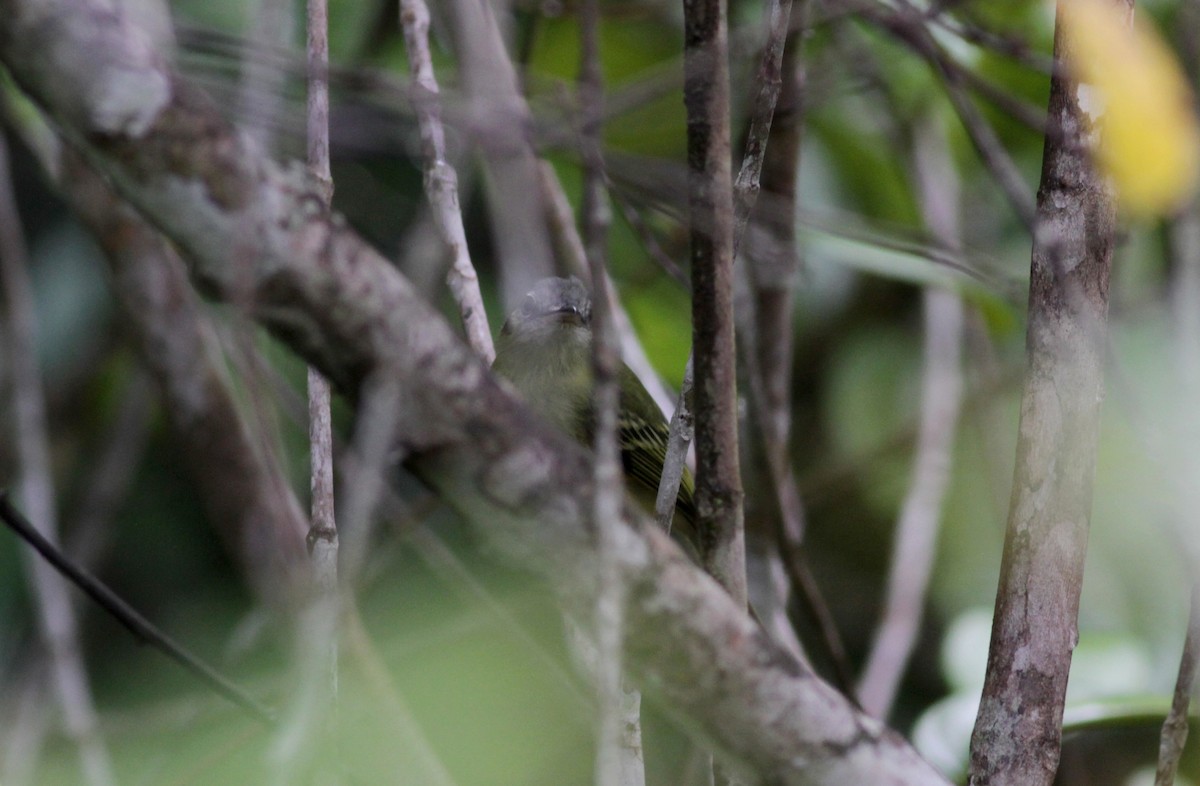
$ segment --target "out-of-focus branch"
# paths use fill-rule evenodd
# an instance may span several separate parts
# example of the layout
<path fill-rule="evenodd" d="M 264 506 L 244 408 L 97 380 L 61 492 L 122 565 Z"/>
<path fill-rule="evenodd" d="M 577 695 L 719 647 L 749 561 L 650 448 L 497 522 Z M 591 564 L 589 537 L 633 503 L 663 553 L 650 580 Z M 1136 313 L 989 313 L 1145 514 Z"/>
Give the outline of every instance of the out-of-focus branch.
<path fill-rule="evenodd" d="M 1198 666 L 1200 662 L 1200 593 L 1193 589 L 1187 631 L 1170 710 L 1161 730 L 1158 759 L 1154 786 L 1174 786 L 1177 771 L 1189 730 L 1189 705 L 1195 689 Z"/>
<path fill-rule="evenodd" d="M 428 38 L 430 15 L 424 0 L 400 0 L 400 16 L 413 86 L 413 98 L 422 140 L 422 153 L 424 164 L 425 191 L 440 233 L 451 251 L 452 261 L 447 278 L 450 290 L 459 307 L 469 343 L 486 362 L 491 363 L 495 353 L 477 276 L 468 250 L 460 207 L 457 172 L 446 156 L 444 130 L 442 126 L 438 83 L 433 68 Z"/>
<path fill-rule="evenodd" d="M 292 676 L 293 686 L 283 718 L 271 742 L 272 780 L 281 786 L 295 782 L 299 774 L 313 767 L 339 766 L 336 751 L 336 722 L 338 714 L 342 607 L 339 582 L 339 535 L 335 509 L 331 396 L 331 385 L 316 366 L 307 365 L 307 385 L 310 499 L 310 516 L 306 538 L 313 584 L 301 599 L 295 621 Z M 328 10 L 326 0 L 306 0 L 306 162 L 310 181 L 317 185 L 312 196 L 323 210 L 328 210 L 334 189 L 330 168 L 328 58 Z M 334 749 L 332 765 L 326 763 L 319 751 Z"/>
<path fill-rule="evenodd" d="M 798 657 L 805 657 L 787 612 L 791 590 L 801 594 L 807 607 L 812 608 L 841 688 L 850 696 L 853 689 L 849 665 L 831 616 L 804 562 L 801 546 L 804 524 L 803 509 L 789 455 L 793 335 L 792 306 L 800 256 L 796 242 L 796 180 L 799 164 L 806 73 L 799 53 L 806 31 L 809 2 L 802 0 L 785 16 L 773 5 L 766 12 L 770 32 L 759 69 L 759 78 L 778 83 L 776 88 L 761 87 L 755 101 L 743 161 L 735 187 L 735 200 L 741 225 L 735 232 L 735 247 L 742 247 L 744 294 L 737 305 L 739 359 L 747 384 L 753 424 L 752 442 L 762 449 L 749 455 L 764 457 L 767 471 L 757 474 L 771 491 L 762 495 L 774 502 L 761 508 L 773 537 L 748 544 L 752 560 L 761 560 L 765 569 L 747 578 L 756 610 L 778 641 L 789 642 Z M 776 576 L 790 578 L 785 587 L 775 587 Z M 759 171 L 765 200 L 758 202 Z M 792 30 L 784 47 L 783 32 L 780 27 Z"/>
<path fill-rule="evenodd" d="M 264 724 L 274 723 L 272 713 L 262 704 L 196 657 L 158 629 L 107 587 L 70 560 L 11 504 L 4 492 L 0 490 L 0 517 L 7 526 L 28 543 L 56 570 L 72 582 L 141 641 L 152 645 L 185 668 L 208 687 L 237 705 Z"/>
<path fill-rule="evenodd" d="M 20 473 L 20 495 L 38 532 L 52 542 L 58 539 L 58 522 L 49 454 L 44 395 L 40 372 L 37 366 L 36 328 L 32 289 L 27 273 L 28 259 L 11 181 L 7 140 L 0 133 L 0 283 L 4 296 L 3 334 L 12 371 L 12 408 Z M 110 756 L 98 729 L 96 711 L 84 662 L 77 621 L 65 584 L 48 565 L 32 557 L 26 563 L 41 634 L 49 654 L 58 701 L 63 713 L 67 732 L 77 748 L 85 781 L 91 786 L 106 786 L 115 782 Z"/>
<path fill-rule="evenodd" d="M 924 329 L 924 351 L 920 422 L 912 480 L 897 523 L 883 613 L 860 683 L 859 696 L 865 711 L 886 719 L 917 638 L 936 548 L 943 499 L 948 482 L 963 385 L 960 362 L 964 328 L 963 306 L 957 293 L 927 288 L 923 295 Z M 944 135 L 932 117 L 923 117 L 914 130 L 911 168 L 925 225 L 938 243 L 953 250 L 961 246 L 960 219 L 958 212 L 960 188 Z"/>
<path fill-rule="evenodd" d="M 581 58 L 577 85 L 583 165 L 582 226 L 592 292 L 592 367 L 594 382 L 592 405 L 595 425 L 591 523 L 597 534 L 598 572 L 599 579 L 593 625 L 596 654 L 593 672 L 598 696 L 597 751 L 594 770 L 596 786 L 638 786 L 645 783 L 639 718 L 635 710 L 632 718 L 633 734 L 625 733 L 629 726 L 622 685 L 623 656 L 622 647 L 626 587 L 619 563 L 617 531 L 623 497 L 622 472 L 618 429 L 620 353 L 607 277 L 607 234 L 611 223 L 602 150 L 603 86 L 599 45 L 600 12 L 598 0 L 585 0 L 581 10 Z"/>
<path fill-rule="evenodd" d="M 1078 85 L 1059 68 L 1051 80 L 1048 119 L 1055 133 L 1047 134 L 1037 208 L 1037 225 L 1032 256 L 1026 350 L 1027 363 L 1012 491 L 985 684 L 971 745 L 970 783 L 1033 786 L 1051 783 L 1059 761 L 1063 704 L 1072 652 L 1077 636 L 1077 614 L 1085 561 L 1101 404 L 1109 276 L 1116 235 L 1115 199 L 1107 182 L 1090 166 L 1091 116 L 1081 105 Z M 1062 4 L 1055 36 L 1055 57 L 1060 60 L 1073 47 L 1061 22 Z M 1131 2 L 1116 0 L 1123 9 L 1131 9 Z"/>
<path fill-rule="evenodd" d="M 1192 588 L 1188 626 L 1170 710 L 1161 730 L 1155 786 L 1172 786 L 1189 732 L 1189 706 L 1195 691 L 1200 649 L 1200 566 L 1194 529 L 1197 492 L 1192 481 L 1197 464 L 1191 442 L 1196 436 L 1200 419 L 1192 405 L 1200 388 L 1200 200 L 1193 198 L 1169 223 L 1167 244 L 1171 270 L 1169 304 L 1172 319 L 1179 407 L 1175 410 L 1181 417 L 1172 419 L 1174 454 L 1183 460 L 1171 463 L 1177 478 L 1174 524 L 1183 553 L 1187 554 Z M 1179 22 L 1181 59 L 1194 91 L 1200 78 L 1200 43 L 1195 24 L 1200 17 L 1200 2 L 1189 0 L 1181 5 Z"/>
<path fill-rule="evenodd" d="M 276 455 L 257 439 L 240 413 L 232 389 L 219 364 L 220 344 L 187 278 L 183 264 L 161 237 L 113 194 L 99 176 L 77 156 L 69 155 L 60 163 L 62 193 L 99 242 L 115 278 L 119 301 L 137 339 L 137 349 L 163 395 L 165 411 L 213 526 L 241 568 L 242 574 L 259 597 L 277 609 L 290 603 L 303 560 L 307 522 Z"/>
<path fill-rule="evenodd" d="M 139 371 L 133 371 L 118 395 L 118 409 L 102 440 L 100 452 L 84 483 L 66 546 L 66 553 L 78 564 L 89 570 L 99 562 L 111 535 L 113 519 L 141 462 L 148 436 L 152 409 L 152 398 L 148 377 Z M 11 671 L 24 676 L 10 682 L 19 686 L 20 695 L 8 717 L 0 718 L 0 725 L 7 729 L 0 782 L 19 785 L 29 783 L 45 737 L 50 728 L 53 703 L 47 696 L 52 686 L 47 683 L 46 655 L 41 645 L 31 647 L 23 659 L 28 661 Z"/>
<path fill-rule="evenodd" d="M 64 130 L 188 255 L 197 284 L 225 298 L 236 292 L 239 274 L 251 279 L 253 315 L 328 376 L 355 403 L 371 370 L 394 364 L 403 389 L 396 424 L 410 466 L 458 508 L 497 554 L 541 574 L 566 608 L 580 617 L 591 612 L 597 584 L 595 544 L 583 521 L 592 476 L 588 453 L 548 427 L 511 396 L 385 259 L 315 203 L 306 177 L 265 160 L 246 138 L 232 133 L 202 95 L 171 76 L 110 8 L 89 0 L 0 0 L 9 23 L 0 28 L 0 58 L 20 85 L 53 114 Z M 886 777 L 899 786 L 947 783 L 898 737 L 852 708 L 838 693 L 769 642 L 739 606 L 633 507 L 625 508 L 617 532 L 621 567 L 628 581 L 625 640 L 631 673 L 742 765 L 780 784 L 875 783 Z M 113 92 L 114 77 L 127 88 Z"/>
<path fill-rule="evenodd" d="M 545 211 L 539 186 L 539 163 L 533 151 L 531 113 L 520 93 L 516 71 L 507 52 L 492 3 L 475 0 L 455 0 L 447 5 L 452 14 L 459 71 L 468 96 L 472 114 L 461 127 L 468 128 L 479 146 L 485 162 L 484 185 L 488 195 L 487 206 L 500 263 L 502 296 L 507 310 L 513 308 L 537 280 L 554 274 L 554 260 L 544 220 Z"/>

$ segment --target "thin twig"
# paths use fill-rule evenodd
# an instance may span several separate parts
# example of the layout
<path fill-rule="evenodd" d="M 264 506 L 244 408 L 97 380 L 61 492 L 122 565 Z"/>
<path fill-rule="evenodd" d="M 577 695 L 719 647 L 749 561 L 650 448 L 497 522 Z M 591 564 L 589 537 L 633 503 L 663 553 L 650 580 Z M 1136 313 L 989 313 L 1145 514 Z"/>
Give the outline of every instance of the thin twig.
<path fill-rule="evenodd" d="M 33 297 L 27 271 L 28 258 L 12 187 L 7 140 L 0 134 L 0 284 L 3 290 L 6 320 L 3 327 L 13 376 L 13 413 L 20 473 L 21 494 L 40 530 L 47 538 L 58 539 L 58 526 L 50 461 L 43 386 L 37 362 Z M 106 786 L 115 782 L 110 757 L 99 732 L 96 711 L 83 658 L 77 620 L 64 583 L 39 561 L 33 560 L 28 565 L 32 593 L 37 604 L 38 620 L 51 660 L 53 680 L 69 734 L 77 748 L 85 780 L 91 786 Z"/>
<path fill-rule="evenodd" d="M 421 135 L 425 191 L 442 237 L 451 250 L 452 261 L 446 280 L 459 309 L 468 341 L 476 353 L 489 364 L 494 360 L 495 352 L 476 272 L 469 253 L 460 207 L 457 172 L 446 157 L 444 129 L 442 125 L 438 83 L 433 68 L 428 37 L 430 18 L 429 10 L 424 0 L 400 0 L 400 15 L 412 81 L 412 92 Z"/>
<path fill-rule="evenodd" d="M 102 446 L 84 485 L 65 550 L 80 565 L 89 569 L 99 562 L 112 533 L 111 523 L 117 508 L 125 498 L 140 463 L 149 436 L 152 407 L 152 398 L 148 378 L 139 370 L 133 370 L 118 394 L 119 406 L 102 441 Z M 11 731 L 2 758 L 4 764 L 0 774 L 0 782 L 19 785 L 29 782 L 45 736 L 49 732 L 52 702 L 47 701 L 48 685 L 45 652 L 39 644 L 31 648 L 25 659 L 30 661 L 20 672 L 22 677 L 12 680 L 12 684 L 21 685 L 21 695 L 8 727 Z"/>
<path fill-rule="evenodd" d="M 694 384 L 694 357 L 689 356 L 685 369 L 678 402 L 670 421 L 668 440 L 659 488 L 657 492 L 655 510 L 657 522 L 665 531 L 670 532 L 687 457 L 688 448 L 694 436 L 694 419 L 691 409 L 692 392 Z"/>
<path fill-rule="evenodd" d="M 1174 786 L 1177 771 L 1189 730 L 1189 705 L 1195 689 L 1200 655 L 1200 593 L 1193 587 L 1187 631 L 1170 710 L 1162 725 L 1155 781 L 1155 786 Z"/>
<path fill-rule="evenodd" d="M 340 579 L 347 592 L 351 591 L 368 554 L 374 527 L 374 515 L 387 484 L 386 471 L 392 456 L 396 419 L 400 403 L 396 374 L 385 368 L 375 372 L 364 387 L 354 434 L 349 450 L 354 457 L 353 471 L 343 471 L 343 508 L 339 528 L 341 532 Z"/>
<path fill-rule="evenodd" d="M 917 638 L 936 549 L 942 504 L 949 478 L 955 430 L 961 403 L 963 383 L 960 361 L 964 327 L 963 305 L 955 293 L 926 288 L 923 299 L 925 333 L 920 424 L 912 480 L 897 524 L 883 612 L 858 690 L 865 712 L 886 719 Z M 912 169 L 925 224 L 937 241 L 952 249 L 960 244 L 959 185 L 946 142 L 934 118 L 923 118 L 913 133 Z"/>
<path fill-rule="evenodd" d="M 648 255 L 674 280 L 690 292 L 690 281 L 688 275 L 663 248 L 639 210 L 630 199 L 623 197 L 619 189 L 613 189 L 610 181 L 610 195 L 620 210 L 622 216 L 638 238 Z"/>
<path fill-rule="evenodd" d="M 618 425 L 620 353 L 606 271 L 607 235 L 611 222 L 611 209 L 607 199 L 601 139 L 604 95 L 600 61 L 598 0 L 584 0 L 581 16 L 581 56 L 578 83 L 583 163 L 582 231 L 592 287 L 592 341 L 594 442 L 594 486 L 591 517 L 598 539 L 599 578 L 593 630 L 596 649 L 594 676 L 598 695 L 597 750 L 594 773 L 596 786 L 637 786 L 645 782 L 639 727 L 635 735 L 627 735 L 622 688 L 624 579 L 619 569 L 618 537 L 623 491 Z M 636 745 L 626 744 L 636 736 Z"/>
<path fill-rule="evenodd" d="M 782 71 L 784 51 L 791 24 L 792 0 L 772 0 L 767 5 L 766 22 L 767 36 L 755 81 L 759 88 L 754 101 L 743 160 L 733 187 L 734 212 L 733 251 L 735 257 L 760 190 L 760 178 L 765 157 L 776 105 L 782 86 Z"/>
<path fill-rule="evenodd" d="M 751 222 L 735 234 L 735 244 L 745 240 L 739 284 L 746 284 L 737 304 L 739 358 L 749 390 L 751 421 L 759 427 L 750 433 L 760 442 L 768 471 L 760 474 L 770 488 L 773 505 L 764 506 L 775 536 L 774 549 L 764 549 L 763 569 L 750 579 L 764 585 L 760 593 L 764 604 L 756 608 L 777 640 L 790 646 L 802 663 L 807 660 L 786 610 L 791 593 L 804 593 L 806 608 L 821 610 L 812 616 L 823 623 L 817 626 L 843 692 L 851 697 L 850 667 L 832 618 L 815 582 L 801 577 L 796 568 L 803 563 L 804 511 L 788 449 L 791 419 L 791 387 L 794 289 L 800 264 L 796 235 L 796 181 L 799 169 L 804 106 L 807 101 L 806 69 L 799 52 L 807 30 L 810 2 L 803 0 L 790 11 L 789 38 L 779 42 L 775 31 L 763 51 L 759 74 L 774 74 L 779 85 L 773 96 L 761 88 L 754 107 L 735 195 L 739 208 Z M 769 24 L 782 15 L 770 4 L 766 12 Z M 783 46 L 781 63 L 775 49 L 777 45 Z M 763 193 L 757 192 L 760 169 Z"/>
<path fill-rule="evenodd" d="M 152 645 L 180 664 L 214 691 L 226 698 L 266 725 L 274 724 L 273 713 L 241 688 L 224 677 L 162 632 L 105 585 L 71 560 L 46 538 L 11 504 L 5 491 L 0 490 L 0 519 L 20 537 L 32 546 L 56 570 L 78 587 L 136 637 L 140 642 Z"/>
<path fill-rule="evenodd" d="M 337 593 L 337 531 L 334 516 L 334 482 L 332 460 L 332 437 L 329 383 L 311 366 L 308 373 L 309 407 L 309 434 L 311 469 L 312 516 L 308 538 L 309 547 L 319 591 L 323 593 Z M 307 52 L 308 56 L 308 164 L 311 172 L 324 191 L 322 198 L 327 206 L 332 193 L 329 152 L 328 125 L 328 87 L 326 74 L 328 59 L 327 11 L 324 0 L 308 0 Z"/>
<path fill-rule="evenodd" d="M 307 538 L 312 580 L 312 595 L 305 598 L 297 616 L 294 675 L 296 688 L 272 744 L 273 777 L 279 785 L 295 782 L 298 773 L 321 760 L 317 751 L 331 741 L 336 749 L 335 729 L 339 696 L 340 604 L 338 576 L 339 537 L 335 515 L 332 424 L 331 419 L 331 385 L 312 364 L 307 366 L 308 431 L 310 466 L 310 518 Z M 306 113 L 307 165 L 321 205 L 327 210 L 333 194 L 329 145 L 328 48 L 328 17 L 326 0 L 306 0 L 306 74 L 307 102 Z"/>

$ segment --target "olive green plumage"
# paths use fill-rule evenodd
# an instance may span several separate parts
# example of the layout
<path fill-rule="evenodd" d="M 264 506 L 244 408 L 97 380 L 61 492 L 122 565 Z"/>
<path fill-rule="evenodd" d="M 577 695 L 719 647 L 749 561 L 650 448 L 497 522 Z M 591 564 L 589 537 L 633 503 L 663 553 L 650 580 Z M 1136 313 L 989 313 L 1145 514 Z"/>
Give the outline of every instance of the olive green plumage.
<path fill-rule="evenodd" d="M 591 303 L 584 286 L 576 279 L 547 278 L 539 281 L 507 319 L 498 340 L 494 370 L 510 381 L 539 414 L 584 445 L 591 446 L 594 434 L 592 400 L 593 378 L 591 352 Z M 627 489 L 642 507 L 653 513 L 670 429 L 663 413 L 635 374 L 622 364 L 618 377 L 619 391 L 618 436 Z M 693 478 L 685 466 L 672 527 L 674 533 L 694 546 L 694 525 Z"/>

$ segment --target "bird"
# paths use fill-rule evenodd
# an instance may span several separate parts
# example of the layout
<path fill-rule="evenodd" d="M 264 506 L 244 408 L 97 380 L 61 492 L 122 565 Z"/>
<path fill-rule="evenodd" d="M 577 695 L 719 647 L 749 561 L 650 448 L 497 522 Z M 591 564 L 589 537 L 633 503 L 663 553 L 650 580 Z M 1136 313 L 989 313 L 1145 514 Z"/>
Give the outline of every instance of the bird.
<path fill-rule="evenodd" d="M 532 408 L 563 432 L 589 448 L 593 445 L 595 421 L 592 403 L 593 388 L 591 300 L 587 290 L 577 277 L 540 279 L 507 318 L 498 336 L 493 370 L 512 385 Z M 618 439 L 627 492 L 641 506 L 653 515 L 668 441 L 670 424 L 639 378 L 623 362 L 619 370 Z M 685 466 L 679 489 L 671 532 L 693 556 L 698 552 L 693 476 Z"/>

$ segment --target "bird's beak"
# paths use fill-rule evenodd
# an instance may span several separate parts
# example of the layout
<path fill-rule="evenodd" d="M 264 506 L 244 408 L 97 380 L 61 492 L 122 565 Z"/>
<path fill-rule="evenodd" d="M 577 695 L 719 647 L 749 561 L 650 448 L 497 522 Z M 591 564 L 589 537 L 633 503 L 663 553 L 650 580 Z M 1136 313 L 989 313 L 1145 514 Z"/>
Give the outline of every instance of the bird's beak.
<path fill-rule="evenodd" d="M 555 316 L 564 324 L 572 325 L 578 327 L 583 327 L 586 323 L 584 316 L 578 308 L 574 306 L 566 306 L 554 312 Z"/>

